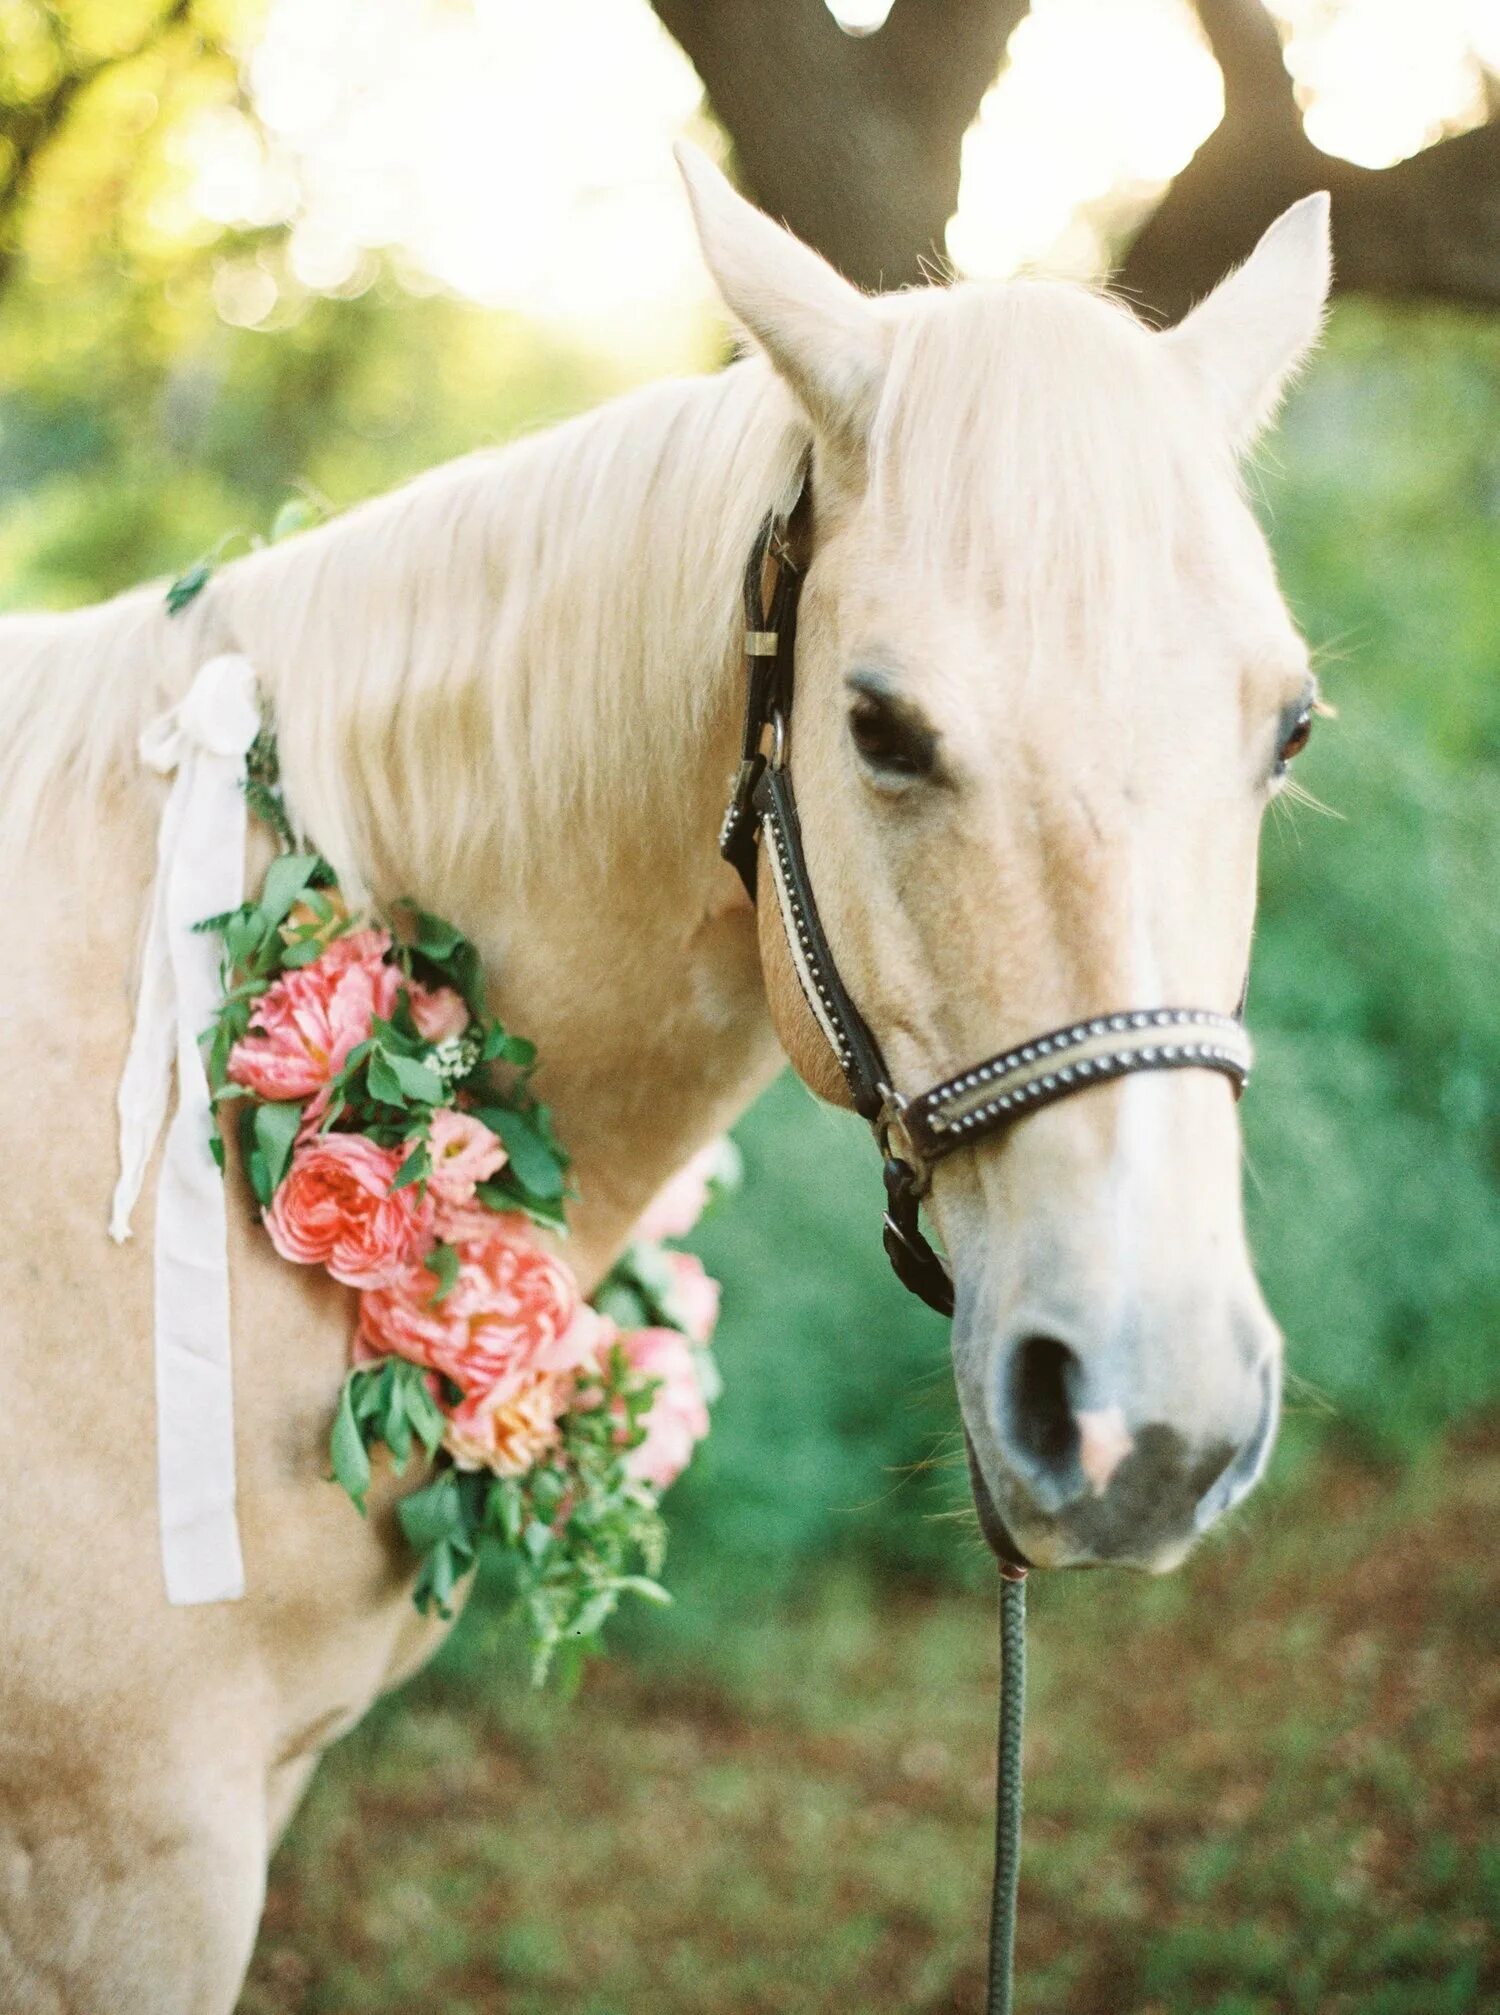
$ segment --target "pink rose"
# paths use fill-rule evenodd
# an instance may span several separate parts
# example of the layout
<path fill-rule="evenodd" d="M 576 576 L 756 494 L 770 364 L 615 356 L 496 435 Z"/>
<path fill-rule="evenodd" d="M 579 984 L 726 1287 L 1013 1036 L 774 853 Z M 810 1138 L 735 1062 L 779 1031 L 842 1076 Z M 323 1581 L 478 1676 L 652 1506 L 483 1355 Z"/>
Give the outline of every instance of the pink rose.
<path fill-rule="evenodd" d="M 461 1248 L 487 1243 L 499 1222 L 509 1219 L 514 1213 L 497 1213 L 477 1199 L 462 1205 L 436 1204 L 435 1224 L 438 1235 L 445 1242 Z"/>
<path fill-rule="evenodd" d="M 559 1442 L 559 1420 L 572 1400 L 572 1379 L 544 1372 L 523 1379 L 505 1379 L 467 1396 L 449 1415 L 443 1441 L 458 1468 L 468 1470 L 488 1469 L 501 1476 L 518 1477 L 527 1474 Z"/>
<path fill-rule="evenodd" d="M 660 1382 L 644 1422 L 646 1439 L 626 1455 L 626 1466 L 631 1475 L 664 1491 L 686 1468 L 696 1444 L 709 1432 L 709 1417 L 695 1366 L 693 1345 L 679 1332 L 661 1327 L 623 1333 L 618 1340 L 634 1372 Z"/>
<path fill-rule="evenodd" d="M 662 1255 L 672 1275 L 666 1311 L 695 1345 L 706 1345 L 712 1336 L 719 1316 L 721 1291 L 719 1283 L 707 1274 L 700 1260 L 693 1253 L 670 1251 Z"/>
<path fill-rule="evenodd" d="M 335 939 L 313 964 L 284 973 L 255 1004 L 249 1032 L 229 1053 L 227 1075 L 265 1101 L 302 1099 L 321 1090 L 342 1068 L 352 1050 L 369 1037 L 374 1017 L 390 1018 L 403 980 L 399 968 L 384 961 L 391 941 L 385 932 L 365 930 Z"/>
<path fill-rule="evenodd" d="M 438 1044 L 461 1035 L 470 1022 L 469 1010 L 462 997 L 453 989 L 445 986 L 430 990 L 413 981 L 407 988 L 411 1014 L 418 1031 L 428 1043 Z"/>
<path fill-rule="evenodd" d="M 487 1389 L 503 1378 L 542 1372 L 568 1373 L 593 1363 L 613 1328 L 583 1303 L 571 1270 L 536 1243 L 525 1218 L 488 1214 L 488 1237 L 463 1244 L 456 1285 L 440 1301 L 438 1279 L 421 1262 L 409 1265 L 383 1287 L 362 1297 L 361 1330 L 371 1347 L 442 1371 L 468 1393 Z"/>
<path fill-rule="evenodd" d="M 635 1226 L 634 1239 L 649 1242 L 681 1238 L 691 1232 L 701 1216 L 716 1182 L 732 1180 L 731 1171 L 738 1168 L 737 1152 L 727 1138 L 711 1142 L 691 1158 L 659 1191 Z"/>
<path fill-rule="evenodd" d="M 506 1161 L 505 1149 L 494 1133 L 471 1114 L 445 1108 L 433 1114 L 428 1139 L 432 1167 L 428 1185 L 438 1207 L 439 1236 L 449 1237 L 444 1221 L 444 1212 L 462 1213 L 474 1201 L 477 1185 L 495 1173 Z"/>
<path fill-rule="evenodd" d="M 365 1290 L 383 1287 L 432 1242 L 432 1201 L 419 1197 L 416 1184 L 393 1190 L 391 1184 L 406 1151 L 384 1149 L 358 1134 L 330 1134 L 304 1141 L 295 1150 L 289 1170 L 263 1216 L 274 1247 L 284 1257 L 300 1264 L 321 1264 L 342 1283 Z"/>

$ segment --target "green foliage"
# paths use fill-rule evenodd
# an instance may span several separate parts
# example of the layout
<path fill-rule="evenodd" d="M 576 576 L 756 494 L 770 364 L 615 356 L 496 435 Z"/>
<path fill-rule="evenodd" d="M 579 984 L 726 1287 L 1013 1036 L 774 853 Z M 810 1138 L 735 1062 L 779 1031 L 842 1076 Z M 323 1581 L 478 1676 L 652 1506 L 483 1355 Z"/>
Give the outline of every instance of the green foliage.
<path fill-rule="evenodd" d="M 562 1417 L 560 1441 L 544 1462 L 515 1477 L 440 1465 L 424 1485 L 402 1498 L 396 1510 L 403 1533 L 420 1563 L 414 1596 L 419 1611 L 449 1616 L 458 1586 L 473 1570 L 489 1541 L 511 1600 L 526 1621 L 534 1683 L 540 1685 L 557 1665 L 566 1685 L 573 1683 L 623 1596 L 634 1595 L 661 1606 L 670 1600 L 658 1581 L 667 1539 L 654 1490 L 629 1474 L 627 1455 L 642 1442 L 658 1382 L 635 1374 L 623 1350 L 616 1345 L 597 1374 L 580 1374 L 575 1402 Z M 422 1369 L 388 1357 L 350 1370 L 341 1393 L 330 1442 L 332 1474 L 363 1513 L 372 1478 L 371 1450 L 385 1448 L 398 1475 L 404 1473 L 416 1439 L 430 1461 L 442 1445 L 444 1414 Z"/>

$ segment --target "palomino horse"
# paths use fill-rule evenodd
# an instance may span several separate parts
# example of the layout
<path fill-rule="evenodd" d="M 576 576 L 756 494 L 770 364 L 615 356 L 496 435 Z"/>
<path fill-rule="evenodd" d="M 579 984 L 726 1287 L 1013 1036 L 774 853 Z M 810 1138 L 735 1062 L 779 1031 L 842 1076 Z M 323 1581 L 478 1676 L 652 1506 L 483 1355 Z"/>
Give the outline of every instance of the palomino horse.
<path fill-rule="evenodd" d="M 174 1609 L 164 1602 L 154 1492 L 149 1207 L 130 1246 L 106 1243 L 113 1119 L 163 786 L 135 761 L 136 735 L 216 651 L 244 652 L 274 707 L 290 804 L 347 883 L 382 899 L 414 892 L 476 939 L 507 1023 L 534 1034 L 581 1193 L 571 1257 L 585 1283 L 598 1278 L 658 1185 L 751 1101 L 786 1053 L 816 1092 L 842 1089 L 795 979 L 774 903 L 754 912 L 714 845 L 742 709 L 740 579 L 759 524 L 812 467 L 793 761 L 819 906 L 843 975 L 900 1080 L 918 1086 L 1036 1031 L 1115 1007 L 1183 1001 L 1232 1010 L 1249 957 L 1259 823 L 1313 697 L 1307 665 L 1235 465 L 1317 332 L 1328 279 L 1326 204 L 1302 203 L 1178 330 L 1151 334 L 1121 307 L 1065 284 L 962 285 L 866 300 L 693 157 L 684 163 L 709 267 L 759 353 L 716 376 L 657 386 L 504 452 L 480 455 L 225 570 L 176 618 L 155 586 L 91 610 L 0 625 L 0 843 L 9 944 L 0 1093 L 6 1123 L 0 1496 L 0 2005 L 11 2015 L 220 2015 L 234 2003 L 255 1934 L 268 1854 L 322 1750 L 433 1649 L 439 1631 L 415 1616 L 389 1486 L 366 1523 L 325 1479 L 328 1426 L 350 1341 L 347 1291 L 277 1259 L 243 1207 L 231 1213 L 239 1494 L 249 1591 L 242 1602 Z M 941 1165 L 929 1204 L 956 1274 L 955 1362 L 967 1434 L 990 1506 L 1033 1562 L 1175 1562 L 1217 1480 L 1227 1503 L 1253 1482 L 1274 1430 L 1279 1346 L 1245 1252 L 1235 1105 L 1224 1079 L 1196 1070 L 1096 1087 Z"/>

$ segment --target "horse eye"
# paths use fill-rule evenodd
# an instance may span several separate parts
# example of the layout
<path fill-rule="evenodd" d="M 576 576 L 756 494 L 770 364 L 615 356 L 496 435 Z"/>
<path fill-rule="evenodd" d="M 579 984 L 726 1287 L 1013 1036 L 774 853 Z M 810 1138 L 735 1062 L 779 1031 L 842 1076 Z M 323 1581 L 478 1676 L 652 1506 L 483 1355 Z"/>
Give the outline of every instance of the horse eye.
<path fill-rule="evenodd" d="M 1311 736 L 1315 705 L 1311 700 L 1302 703 L 1288 725 L 1284 723 L 1275 769 L 1277 777 L 1285 774 L 1290 764 L 1307 746 Z"/>
<path fill-rule="evenodd" d="M 893 702 L 873 693 L 861 693 L 855 698 L 849 712 L 850 733 L 858 753 L 871 768 L 889 778 L 920 778 L 932 774 L 936 756 L 936 737 L 931 730 Z"/>

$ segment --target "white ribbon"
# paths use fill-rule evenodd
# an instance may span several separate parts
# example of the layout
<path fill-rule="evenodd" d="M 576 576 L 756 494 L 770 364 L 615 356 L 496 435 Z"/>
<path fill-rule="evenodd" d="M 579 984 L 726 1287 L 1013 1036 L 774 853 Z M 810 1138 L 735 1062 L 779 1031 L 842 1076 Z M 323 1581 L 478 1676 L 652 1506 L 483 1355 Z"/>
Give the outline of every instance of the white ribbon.
<path fill-rule="evenodd" d="M 155 1224 L 154 1326 L 161 1548 L 168 1601 L 181 1606 L 237 1599 L 244 1594 L 244 1571 L 235 1508 L 235 1464 L 225 1186 L 210 1152 L 210 1093 L 199 1043 L 219 999 L 219 946 L 214 935 L 195 933 L 192 925 L 242 903 L 247 816 L 243 790 L 246 754 L 260 726 L 254 670 L 241 655 L 222 655 L 204 664 L 182 701 L 147 727 L 138 743 L 142 761 L 161 774 L 176 772 L 159 829 L 156 872 L 132 1038 L 118 1092 L 120 1172 L 110 1219 L 110 1237 L 123 1242 L 167 1108 L 174 1053 L 178 1093 L 158 1179 Z"/>

